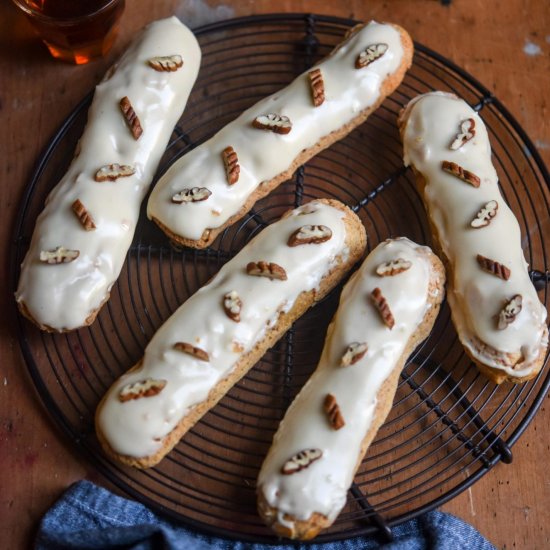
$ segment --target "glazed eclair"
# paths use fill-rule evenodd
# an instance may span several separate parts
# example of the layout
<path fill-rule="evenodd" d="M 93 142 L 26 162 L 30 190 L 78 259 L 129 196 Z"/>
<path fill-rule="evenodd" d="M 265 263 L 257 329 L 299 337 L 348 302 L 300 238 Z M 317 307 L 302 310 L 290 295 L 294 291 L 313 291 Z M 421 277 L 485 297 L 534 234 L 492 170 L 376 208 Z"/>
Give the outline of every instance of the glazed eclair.
<path fill-rule="evenodd" d="M 412 60 L 413 44 L 406 31 L 395 25 L 372 22 L 353 29 L 352 34 L 326 58 L 298 77 L 288 86 L 251 107 L 207 141 L 174 163 L 154 188 L 148 203 L 148 217 L 156 222 L 171 239 L 182 245 L 198 248 L 208 247 L 220 232 L 246 214 L 257 200 L 265 196 L 281 183 L 290 178 L 299 165 L 346 135 L 365 120 L 400 83 Z"/>
<path fill-rule="evenodd" d="M 365 230 L 359 218 L 349 209 L 336 200 L 320 199 L 288 212 L 278 221 L 267 227 L 221 268 L 212 280 L 193 295 L 160 327 L 147 347 L 141 362 L 115 382 L 100 404 L 96 414 L 96 433 L 107 454 L 122 463 L 142 468 L 156 465 L 179 440 L 261 357 L 308 308 L 327 294 L 362 255 L 366 244 Z"/>
<path fill-rule="evenodd" d="M 22 264 L 16 298 L 20 311 L 43 330 L 64 332 L 91 324 L 102 306 L 108 299 L 110 290 L 120 273 L 137 224 L 141 201 L 145 196 L 174 127 L 182 113 L 198 73 L 201 55 L 197 41 L 191 31 L 176 18 L 155 21 L 144 29 L 96 88 L 87 123 L 68 171 L 48 196 L 44 209 L 37 219 L 29 249 Z"/>
<path fill-rule="evenodd" d="M 383 241 L 369 255 L 344 288 L 337 311 L 328 329 L 324 347 L 317 369 L 290 406 L 273 439 L 273 443 L 261 468 L 257 484 L 259 514 L 281 536 L 306 540 L 310 539 L 332 524 L 346 503 L 347 492 L 364 455 L 390 410 L 401 371 L 408 357 L 421 341 L 427 337 L 437 316 L 444 293 L 445 272 L 442 263 L 427 247 L 420 246 L 405 238 Z"/>
<path fill-rule="evenodd" d="M 521 382 L 535 377 L 544 363 L 548 342 L 547 313 L 530 279 L 522 248 L 519 223 L 500 192 L 497 174 L 491 160 L 491 150 L 488 134 L 482 119 L 466 102 L 451 94 L 439 92 L 432 92 L 413 99 L 401 113 L 399 121 L 404 148 L 404 163 L 412 166 L 428 215 L 437 246 L 446 265 L 449 280 L 448 299 L 454 324 L 460 340 L 468 354 L 486 376 L 498 384 L 504 381 Z"/>

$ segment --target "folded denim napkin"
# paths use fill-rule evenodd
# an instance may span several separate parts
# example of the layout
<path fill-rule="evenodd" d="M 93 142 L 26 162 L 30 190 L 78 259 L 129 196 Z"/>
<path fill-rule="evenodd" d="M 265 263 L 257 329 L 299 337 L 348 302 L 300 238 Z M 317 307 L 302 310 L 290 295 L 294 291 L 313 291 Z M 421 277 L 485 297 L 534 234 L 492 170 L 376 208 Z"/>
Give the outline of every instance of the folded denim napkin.
<path fill-rule="evenodd" d="M 287 544 L 269 545 L 241 542 L 208 536 L 171 522 L 157 515 L 141 504 L 122 498 L 88 481 L 80 481 L 71 486 L 54 506 L 49 510 L 41 521 L 35 547 L 40 550 L 91 549 L 114 549 L 151 550 L 160 548 L 168 550 L 308 550 L 466 550 L 496 550 L 494 546 L 485 539 L 471 526 L 449 514 L 435 511 L 393 527 L 394 542 L 381 543 L 370 537 L 358 537 L 332 543 L 318 544 Z"/>

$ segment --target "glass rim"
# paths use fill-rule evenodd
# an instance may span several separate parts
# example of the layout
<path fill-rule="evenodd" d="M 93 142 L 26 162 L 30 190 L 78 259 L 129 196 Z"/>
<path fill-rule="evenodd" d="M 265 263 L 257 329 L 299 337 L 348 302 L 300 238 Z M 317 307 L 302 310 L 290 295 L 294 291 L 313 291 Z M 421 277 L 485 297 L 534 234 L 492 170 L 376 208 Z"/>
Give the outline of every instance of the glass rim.
<path fill-rule="evenodd" d="M 58 25 L 78 23 L 91 17 L 94 17 L 99 15 L 115 4 L 120 3 L 122 0 L 109 0 L 99 8 L 84 15 L 70 17 L 56 17 L 44 14 L 31 6 L 24 0 L 12 0 L 13 3 L 26 14 L 38 20 L 49 23 Z"/>

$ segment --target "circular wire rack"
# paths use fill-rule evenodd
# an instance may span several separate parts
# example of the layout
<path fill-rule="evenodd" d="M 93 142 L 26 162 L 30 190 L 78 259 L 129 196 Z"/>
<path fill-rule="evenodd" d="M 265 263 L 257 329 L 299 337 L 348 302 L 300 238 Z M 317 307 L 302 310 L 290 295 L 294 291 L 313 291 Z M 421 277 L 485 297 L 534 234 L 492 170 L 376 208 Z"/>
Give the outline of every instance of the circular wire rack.
<path fill-rule="evenodd" d="M 104 457 L 94 434 L 93 419 L 96 405 L 114 380 L 139 360 L 150 338 L 167 317 L 203 284 L 255 234 L 287 210 L 315 197 L 334 197 L 352 207 L 367 228 L 369 250 L 388 237 L 403 236 L 430 245 L 430 232 L 412 172 L 404 168 L 396 120 L 400 108 L 416 95 L 435 89 L 454 92 L 481 113 L 489 132 L 502 192 L 520 222 L 525 255 L 542 301 L 548 306 L 548 257 L 550 253 L 549 176 L 533 144 L 498 99 L 462 69 L 417 43 L 413 64 L 401 85 L 361 127 L 299 168 L 291 178 L 219 237 L 211 248 L 201 251 L 172 248 L 162 233 L 142 214 L 127 260 L 109 300 L 92 326 L 66 334 L 46 334 L 19 316 L 18 337 L 30 374 L 49 413 L 77 448 L 110 480 L 131 496 L 162 513 L 208 533 L 249 541 L 272 542 L 277 540 L 256 514 L 255 484 L 259 469 L 284 411 L 315 368 L 322 348 L 325 331 L 337 305 L 340 286 L 296 323 L 250 372 L 189 432 L 158 466 L 144 471 L 121 466 Z M 524 384 L 497 386 L 483 378 L 462 350 L 445 304 L 429 338 L 413 353 L 403 371 L 392 410 L 357 471 L 346 506 L 332 527 L 315 539 L 320 542 L 378 533 L 389 539 L 392 526 L 439 506 L 471 485 L 500 461 L 511 463 L 511 449 L 536 412 L 550 385 L 547 363 L 536 378 Z M 159 175 L 176 159 L 201 143 L 259 99 L 278 90 L 331 51 L 355 21 L 308 14 L 244 17 L 196 29 L 203 54 L 202 69 L 184 114 L 177 126 L 160 165 Z M 26 191 L 17 222 L 14 255 L 13 288 L 37 218 L 48 193 L 64 174 L 85 124 L 91 93 L 70 115 L 43 154 Z"/>

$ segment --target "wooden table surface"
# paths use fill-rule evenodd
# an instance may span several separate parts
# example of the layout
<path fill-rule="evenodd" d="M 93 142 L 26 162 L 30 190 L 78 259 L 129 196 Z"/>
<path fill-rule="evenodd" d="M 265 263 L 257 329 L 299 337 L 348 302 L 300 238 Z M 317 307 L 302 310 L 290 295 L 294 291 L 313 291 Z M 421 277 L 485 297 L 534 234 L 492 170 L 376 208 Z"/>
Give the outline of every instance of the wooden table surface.
<path fill-rule="evenodd" d="M 85 478 L 110 486 L 90 465 L 81 458 L 48 417 L 28 376 L 13 328 L 16 314 L 9 279 L 14 221 L 24 189 L 39 154 L 76 103 L 93 87 L 137 30 L 149 21 L 175 13 L 193 18 L 191 24 L 199 24 L 212 18 L 278 12 L 313 12 L 367 20 L 372 18 L 400 23 L 417 40 L 446 56 L 471 73 L 496 95 L 518 120 L 537 147 L 546 164 L 550 166 L 550 11 L 547 0 L 511 0 L 499 3 L 474 0 L 455 0 L 447 6 L 437 0 L 360 0 L 318 1 L 278 0 L 210 1 L 210 7 L 198 0 L 132 0 L 127 3 L 120 35 L 112 52 L 104 59 L 79 67 L 53 61 L 34 36 L 27 22 L 8 1 L 0 3 L 0 152 L 0 240 L 2 251 L 0 309 L 3 313 L 0 331 L 0 548 L 25 548 L 31 545 L 40 517 L 72 482 Z M 499 548 L 550 548 L 550 475 L 547 463 L 550 440 L 545 428 L 550 422 L 550 408 L 546 399 L 539 413 L 514 448 L 514 463 L 510 466 L 499 464 L 471 488 L 442 507 L 472 524 Z"/>

